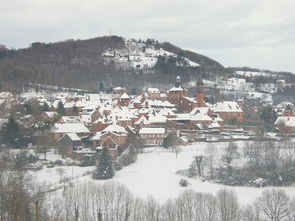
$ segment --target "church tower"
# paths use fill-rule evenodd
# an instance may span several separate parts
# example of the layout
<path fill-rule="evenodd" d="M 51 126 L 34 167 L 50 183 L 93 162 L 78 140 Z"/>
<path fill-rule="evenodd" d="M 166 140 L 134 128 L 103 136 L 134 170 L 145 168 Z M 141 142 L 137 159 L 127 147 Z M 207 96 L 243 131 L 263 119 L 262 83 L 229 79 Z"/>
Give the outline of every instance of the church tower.
<path fill-rule="evenodd" d="M 181 80 L 180 76 L 177 76 L 175 84 L 175 87 L 180 87 L 181 85 Z"/>
<path fill-rule="evenodd" d="M 196 90 L 196 96 L 195 94 L 198 103 L 198 107 L 202 107 L 206 106 L 205 103 L 205 89 L 204 84 L 201 78 L 199 78 L 197 83 Z"/>

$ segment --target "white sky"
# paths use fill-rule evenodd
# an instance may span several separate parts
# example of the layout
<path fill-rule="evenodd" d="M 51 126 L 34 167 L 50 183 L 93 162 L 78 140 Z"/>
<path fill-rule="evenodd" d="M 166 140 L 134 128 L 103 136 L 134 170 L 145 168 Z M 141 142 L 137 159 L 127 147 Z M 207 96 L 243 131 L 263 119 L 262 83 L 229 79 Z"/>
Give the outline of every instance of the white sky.
<path fill-rule="evenodd" d="M 160 41 L 168 41 L 185 49 L 189 49 L 215 59 L 225 66 L 249 66 L 283 71 L 290 71 L 295 72 L 295 64 L 294 60 L 295 54 L 295 0 L 155 0 L 0 0 L 0 44 L 17 48 L 27 47 L 30 43 L 38 41 L 45 42 L 52 42 L 69 39 L 85 39 L 105 35 L 112 34 L 130 38 L 144 39 L 149 38 L 154 38 Z"/>

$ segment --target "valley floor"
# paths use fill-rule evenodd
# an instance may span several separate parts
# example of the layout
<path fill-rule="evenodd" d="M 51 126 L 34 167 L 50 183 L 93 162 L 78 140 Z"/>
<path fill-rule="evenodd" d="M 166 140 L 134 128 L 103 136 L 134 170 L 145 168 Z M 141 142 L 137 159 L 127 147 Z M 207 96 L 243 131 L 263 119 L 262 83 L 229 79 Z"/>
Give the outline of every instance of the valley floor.
<path fill-rule="evenodd" d="M 191 163 L 195 155 L 204 153 L 204 148 L 211 148 L 207 145 L 215 145 L 220 152 L 228 143 L 211 143 L 199 142 L 185 147 L 181 147 L 177 155 L 175 152 L 158 147 L 146 149 L 144 153 L 139 154 L 137 161 L 133 164 L 124 168 L 116 173 L 115 177 L 111 180 L 126 186 L 135 196 L 146 198 L 150 196 L 162 203 L 171 198 L 175 198 L 183 191 L 187 189 L 192 189 L 198 192 L 209 192 L 214 194 L 221 189 L 233 189 L 237 194 L 241 205 L 251 204 L 265 189 L 270 189 L 274 187 L 257 188 L 253 187 L 232 187 L 206 181 L 196 178 L 186 178 L 190 184 L 188 187 L 181 187 L 179 184 L 180 179 L 184 178 L 183 176 L 176 174 L 177 171 L 187 169 Z M 82 183 L 84 182 L 101 184 L 108 181 L 103 181 L 93 180 L 90 173 L 94 168 L 93 167 L 61 166 L 63 167 L 45 168 L 39 171 L 32 172 L 32 175 L 36 177 L 39 183 L 48 184 L 52 188 L 55 186 L 62 186 L 59 183 L 62 177 L 74 178 L 74 183 Z M 295 197 L 295 185 L 287 187 L 282 187 L 290 197 Z M 246 142 L 236 142 L 241 148 Z M 50 152 L 49 158 L 56 158 L 57 156 Z M 64 172 L 62 176 L 58 168 L 63 168 Z M 238 159 L 235 163 L 239 163 Z"/>

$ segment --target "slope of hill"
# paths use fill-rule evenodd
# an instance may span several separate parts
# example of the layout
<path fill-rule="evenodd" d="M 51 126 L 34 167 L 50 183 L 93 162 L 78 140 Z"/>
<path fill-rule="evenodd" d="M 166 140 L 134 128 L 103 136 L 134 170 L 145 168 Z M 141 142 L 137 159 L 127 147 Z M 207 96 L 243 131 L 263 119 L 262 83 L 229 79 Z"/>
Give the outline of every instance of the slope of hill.
<path fill-rule="evenodd" d="M 0 87 L 5 88 L 14 88 L 18 90 L 26 89 L 30 83 L 45 84 L 67 87 L 74 87 L 90 89 L 96 89 L 101 82 L 107 87 L 122 86 L 126 86 L 130 88 L 139 88 L 151 86 L 155 86 L 162 88 L 174 82 L 176 75 L 181 75 L 184 82 L 192 81 L 202 75 L 203 78 L 212 79 L 216 76 L 225 75 L 230 72 L 217 62 L 207 57 L 185 50 L 183 50 L 169 43 L 160 43 L 152 39 L 148 39 L 145 41 L 130 39 L 126 39 L 116 36 L 106 36 L 87 40 L 70 40 L 54 43 L 47 43 L 35 42 L 28 48 L 16 50 L 9 50 L 4 47 L 0 47 L 0 78 L 1 82 Z"/>
<path fill-rule="evenodd" d="M 259 68 L 243 67 L 228 67 L 230 68 L 226 68 L 237 76 L 245 78 L 257 78 L 257 77 L 261 78 L 278 79 L 280 78 L 292 80 L 294 81 L 295 79 L 295 74 L 290 72 L 283 72 L 267 70 L 257 69 Z"/>

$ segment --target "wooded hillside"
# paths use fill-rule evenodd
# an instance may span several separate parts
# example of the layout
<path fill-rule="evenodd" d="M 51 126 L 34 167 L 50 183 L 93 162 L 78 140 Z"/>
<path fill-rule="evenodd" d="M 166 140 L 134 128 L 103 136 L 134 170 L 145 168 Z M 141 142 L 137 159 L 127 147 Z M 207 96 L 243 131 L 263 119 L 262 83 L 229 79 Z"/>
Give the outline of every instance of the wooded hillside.
<path fill-rule="evenodd" d="M 0 47 L 0 88 L 5 89 L 13 89 L 19 92 L 28 88 L 29 83 L 46 84 L 64 87 L 70 87 L 90 89 L 97 89 L 101 81 L 107 88 L 119 86 L 125 86 L 129 88 L 140 88 L 152 86 L 156 86 L 162 88 L 170 84 L 174 83 L 176 75 L 181 75 L 184 82 L 196 79 L 200 74 L 205 78 L 213 78 L 217 75 L 224 75 L 230 73 L 221 64 L 207 57 L 185 50 L 183 50 L 169 43 L 156 43 L 162 48 L 167 51 L 177 54 L 177 57 L 184 57 L 199 64 L 201 67 L 178 67 L 173 59 L 157 65 L 153 68 L 147 69 L 122 69 L 117 67 L 112 63 L 105 64 L 101 55 L 106 49 L 116 49 L 125 47 L 123 38 L 116 36 L 106 36 L 85 40 L 70 40 L 54 43 L 44 43 L 38 42 L 32 43 L 29 48 L 16 50 L 9 50 L 4 46 Z"/>

